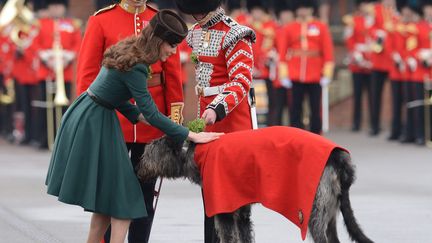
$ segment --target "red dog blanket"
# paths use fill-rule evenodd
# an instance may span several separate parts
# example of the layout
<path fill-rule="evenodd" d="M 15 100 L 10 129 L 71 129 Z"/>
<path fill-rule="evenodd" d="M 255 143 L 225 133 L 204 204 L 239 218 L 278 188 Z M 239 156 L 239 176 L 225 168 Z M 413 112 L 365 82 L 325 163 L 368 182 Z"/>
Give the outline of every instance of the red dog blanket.
<path fill-rule="evenodd" d="M 232 212 L 245 205 L 252 203 L 260 203 L 266 207 L 281 214 L 295 224 L 301 229 L 302 240 L 305 239 L 309 220 L 317 188 L 326 163 L 333 149 L 340 147 L 323 137 L 300 129 L 288 127 L 269 127 L 261 129 L 237 132 L 226 134 L 219 139 L 208 144 L 197 145 L 195 152 L 195 159 L 202 174 L 205 209 L 207 216 L 213 216 L 220 213 Z"/>

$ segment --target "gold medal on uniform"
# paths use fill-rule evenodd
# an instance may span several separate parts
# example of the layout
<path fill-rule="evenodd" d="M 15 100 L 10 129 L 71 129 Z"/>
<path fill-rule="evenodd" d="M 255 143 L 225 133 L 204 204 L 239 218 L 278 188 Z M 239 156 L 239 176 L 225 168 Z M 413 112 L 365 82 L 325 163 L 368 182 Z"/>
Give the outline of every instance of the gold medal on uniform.
<path fill-rule="evenodd" d="M 210 43 L 211 34 L 210 32 L 206 32 L 204 38 L 203 48 L 208 48 Z"/>
<path fill-rule="evenodd" d="M 417 49 L 418 43 L 417 38 L 415 36 L 411 36 L 407 39 L 406 44 L 406 49 L 409 51 L 411 51 L 415 49 L 416 47 Z"/>

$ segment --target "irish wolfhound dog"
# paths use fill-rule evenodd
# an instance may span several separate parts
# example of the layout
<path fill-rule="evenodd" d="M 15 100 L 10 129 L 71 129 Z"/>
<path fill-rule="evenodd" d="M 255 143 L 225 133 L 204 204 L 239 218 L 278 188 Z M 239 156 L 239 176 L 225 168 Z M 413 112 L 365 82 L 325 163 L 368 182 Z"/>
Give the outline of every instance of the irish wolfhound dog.
<path fill-rule="evenodd" d="M 355 178 L 354 166 L 351 162 L 350 155 L 342 149 L 335 148 L 331 153 L 327 161 L 318 186 L 314 199 L 308 225 L 308 232 L 315 243 L 338 243 L 339 241 L 337 234 L 336 225 L 337 216 L 339 209 L 342 213 L 343 217 L 348 233 L 353 241 L 361 243 L 370 243 L 372 242 L 361 230 L 353 214 L 349 196 L 349 190 Z M 202 182 L 200 172 L 194 159 L 196 145 L 192 143 L 188 143 L 184 146 L 176 144 L 166 137 L 164 137 L 149 144 L 146 148 L 139 169 L 138 176 L 144 180 L 151 178 L 162 177 L 174 179 L 177 178 L 188 178 L 191 182 L 201 185 Z M 252 222 L 250 218 L 251 214 L 251 209 L 250 205 L 246 205 L 231 213 L 216 214 L 215 219 L 215 225 L 218 236 L 222 243 L 245 243 L 254 242 Z M 237 146 L 248 146 L 240 144 Z"/>

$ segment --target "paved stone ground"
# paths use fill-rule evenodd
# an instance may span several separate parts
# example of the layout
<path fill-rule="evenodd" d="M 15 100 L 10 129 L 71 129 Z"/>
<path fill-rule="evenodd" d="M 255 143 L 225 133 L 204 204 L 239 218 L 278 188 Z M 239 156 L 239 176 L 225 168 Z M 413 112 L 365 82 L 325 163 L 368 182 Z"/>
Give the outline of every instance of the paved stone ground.
<path fill-rule="evenodd" d="M 379 243 L 432 243 L 432 149 L 410 145 L 402 145 L 385 141 L 385 135 L 373 139 L 362 133 L 355 134 L 345 131 L 335 131 L 328 136 L 341 145 L 350 149 L 354 161 L 357 166 L 357 180 L 351 191 L 351 201 L 357 218 L 367 235 Z M 78 207 L 63 204 L 45 193 L 44 181 L 49 160 L 49 153 L 36 151 L 30 148 L 12 146 L 0 140 L 0 242 L 10 243 L 47 242 L 85 242 L 90 215 Z M 186 243 L 203 241 L 203 212 L 199 188 L 186 181 L 165 181 L 155 219 L 151 242 L 162 243 L 169 242 Z M 296 227 L 281 216 L 257 204 L 253 209 L 257 243 L 290 243 L 301 242 L 300 233 Z M 349 242 L 341 218 L 338 226 L 342 242 Z"/>

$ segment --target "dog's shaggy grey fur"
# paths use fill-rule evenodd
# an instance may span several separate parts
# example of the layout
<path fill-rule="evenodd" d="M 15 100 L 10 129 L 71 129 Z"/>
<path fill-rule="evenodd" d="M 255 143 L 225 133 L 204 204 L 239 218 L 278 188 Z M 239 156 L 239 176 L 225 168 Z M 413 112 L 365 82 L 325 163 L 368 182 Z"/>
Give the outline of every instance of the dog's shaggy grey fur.
<path fill-rule="evenodd" d="M 350 204 L 349 195 L 349 189 L 355 179 L 353 166 L 349 154 L 344 151 L 336 148 L 331 154 L 328 160 L 319 185 L 315 198 L 309 223 L 309 233 L 315 243 L 339 243 L 336 228 L 336 222 L 339 209 L 342 213 L 347 230 L 352 240 L 361 243 L 373 243 L 362 231 L 356 221 Z M 176 144 L 166 137 L 155 141 L 147 145 L 138 170 L 138 176 L 143 180 L 159 177 L 159 176 L 172 179 L 179 178 L 187 178 L 194 183 L 201 185 L 201 179 L 200 174 L 194 159 L 195 144 L 189 143 L 187 148 L 182 148 L 182 144 Z M 215 225 L 218 237 L 222 243 L 245 243 L 254 242 L 253 227 L 250 217 L 251 213 L 251 209 L 250 205 L 246 205 L 232 213 L 219 214 L 215 216 Z"/>

